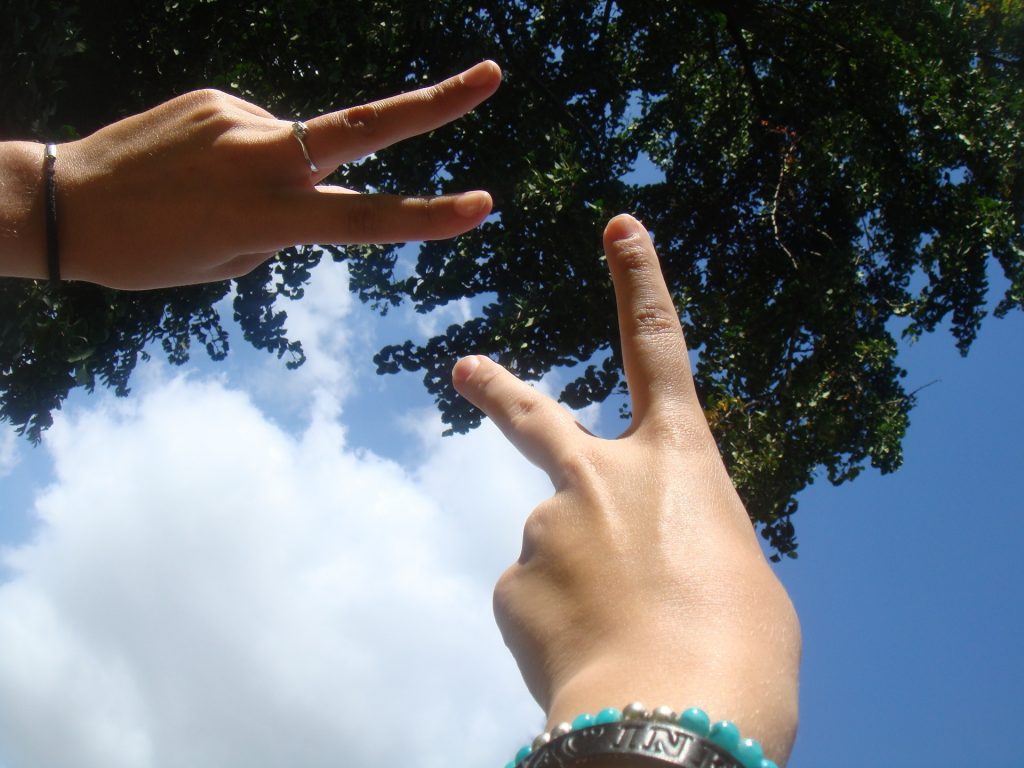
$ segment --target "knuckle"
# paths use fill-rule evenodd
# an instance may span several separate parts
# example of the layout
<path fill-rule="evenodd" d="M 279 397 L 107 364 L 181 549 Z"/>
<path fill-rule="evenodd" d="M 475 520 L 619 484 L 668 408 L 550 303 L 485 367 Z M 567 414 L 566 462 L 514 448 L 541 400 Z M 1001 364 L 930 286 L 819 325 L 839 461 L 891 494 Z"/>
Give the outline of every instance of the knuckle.
<path fill-rule="evenodd" d="M 489 366 L 489 370 L 477 379 L 478 392 L 488 401 L 494 403 L 496 410 L 511 428 L 517 429 L 535 413 L 540 405 L 532 390 L 506 392 L 506 385 L 510 374 L 499 366 Z"/>
<path fill-rule="evenodd" d="M 378 131 L 380 113 L 382 108 L 378 103 L 371 103 L 343 110 L 336 114 L 340 128 L 347 132 L 351 132 L 367 138 L 373 137 Z"/>
<path fill-rule="evenodd" d="M 510 426 L 514 429 L 520 428 L 536 414 L 539 408 L 540 404 L 537 399 L 528 395 L 516 394 L 507 402 L 505 410 L 507 419 Z"/>
<path fill-rule="evenodd" d="M 227 94 L 217 89 L 211 88 L 203 88 L 192 92 L 190 96 L 192 100 L 199 104 L 215 104 L 224 102 L 227 98 Z"/>
<path fill-rule="evenodd" d="M 444 98 L 447 94 L 449 89 L 446 83 L 437 83 L 422 89 L 415 93 L 418 99 L 423 105 L 428 105 L 433 102 Z"/>
<path fill-rule="evenodd" d="M 589 484 L 591 480 L 601 476 L 602 470 L 599 462 L 593 454 L 584 450 L 578 450 L 567 453 L 559 458 L 559 464 L 560 478 L 563 486 L 581 487 Z"/>
<path fill-rule="evenodd" d="M 428 226 L 436 224 L 439 219 L 439 211 L 436 198 L 429 197 L 419 198 L 422 215 Z"/>
<path fill-rule="evenodd" d="M 216 135 L 224 134 L 239 125 L 238 115 L 230 96 L 222 91 L 210 88 L 206 88 L 188 94 L 193 122 L 202 129 Z"/>
<path fill-rule="evenodd" d="M 208 88 L 197 91 L 192 94 L 192 100 L 194 106 L 200 114 L 214 116 L 225 113 L 230 105 L 230 100 L 227 94 L 216 89 Z"/>
<path fill-rule="evenodd" d="M 492 596 L 494 614 L 499 624 L 504 624 L 516 612 L 517 598 L 519 591 L 519 585 L 522 568 L 518 563 L 514 563 L 503 571 L 496 582 Z"/>
<path fill-rule="evenodd" d="M 635 327 L 638 332 L 645 335 L 655 336 L 667 334 L 677 334 L 680 329 L 679 319 L 675 312 L 653 301 L 641 301 L 633 307 L 632 314 Z"/>
<path fill-rule="evenodd" d="M 518 564 L 523 569 L 527 569 L 535 559 L 545 562 L 547 567 L 571 561 L 578 553 L 583 522 L 588 516 L 586 512 L 566 503 L 565 495 L 557 493 L 538 505 L 526 519 L 523 528 L 522 550 Z"/>
<path fill-rule="evenodd" d="M 350 108 L 338 112 L 335 116 L 336 127 L 345 132 L 353 130 L 353 121 L 352 112 L 354 108 Z"/>
<path fill-rule="evenodd" d="M 527 558 L 547 539 L 550 531 L 552 512 L 550 508 L 542 504 L 533 510 L 524 523 L 523 534 L 523 555 Z"/>

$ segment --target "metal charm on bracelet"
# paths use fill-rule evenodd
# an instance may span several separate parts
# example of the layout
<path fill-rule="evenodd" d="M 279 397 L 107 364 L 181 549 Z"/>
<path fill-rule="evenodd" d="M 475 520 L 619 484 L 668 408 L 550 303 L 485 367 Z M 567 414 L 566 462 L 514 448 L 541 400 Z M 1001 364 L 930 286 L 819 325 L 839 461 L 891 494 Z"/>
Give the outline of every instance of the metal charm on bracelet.
<path fill-rule="evenodd" d="M 304 157 L 309 166 L 311 173 L 318 173 L 318 168 L 312 160 L 305 142 L 305 138 L 308 133 L 308 128 L 304 122 L 298 120 L 293 122 L 291 126 L 293 134 L 299 143 Z"/>
<path fill-rule="evenodd" d="M 518 768 L 575 768 L 597 758 L 620 755 L 645 758 L 653 765 L 668 765 L 683 768 L 743 768 L 742 764 L 725 749 L 672 723 L 649 721 L 624 721 L 586 727 L 555 737 L 525 758 Z"/>

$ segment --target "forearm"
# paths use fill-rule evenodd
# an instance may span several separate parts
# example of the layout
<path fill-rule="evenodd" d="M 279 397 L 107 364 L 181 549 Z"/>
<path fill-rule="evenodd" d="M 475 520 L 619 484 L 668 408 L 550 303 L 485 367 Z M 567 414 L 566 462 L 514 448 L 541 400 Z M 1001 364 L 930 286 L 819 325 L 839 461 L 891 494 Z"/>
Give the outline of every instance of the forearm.
<path fill-rule="evenodd" d="M 41 279 L 47 277 L 43 182 L 43 161 L 44 145 L 36 143 L 17 141 L 0 143 L 0 276 L 8 276 Z"/>

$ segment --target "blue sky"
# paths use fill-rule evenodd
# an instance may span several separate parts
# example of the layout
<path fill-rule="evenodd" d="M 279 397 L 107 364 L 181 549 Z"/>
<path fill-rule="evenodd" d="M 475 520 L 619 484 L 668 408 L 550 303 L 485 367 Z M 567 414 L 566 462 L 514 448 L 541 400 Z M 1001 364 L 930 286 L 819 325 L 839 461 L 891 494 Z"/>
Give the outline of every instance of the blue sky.
<path fill-rule="evenodd" d="M 988 322 L 967 359 L 959 358 L 947 333 L 933 334 L 901 353 L 911 387 L 939 381 L 921 392 L 904 447 L 905 463 L 900 472 L 884 477 L 871 473 L 839 489 L 821 483 L 802 495 L 799 519 L 801 558 L 778 568 L 800 612 L 804 634 L 802 722 L 792 766 L 915 765 L 1020 765 L 1020 751 L 1008 735 L 1016 732 L 1021 715 L 1020 686 L 1024 679 L 1024 518 L 1020 490 L 1024 459 L 1024 404 L 1018 394 L 1024 373 L 1024 319 L 1019 314 Z"/>
<path fill-rule="evenodd" d="M 446 439 L 415 376 L 375 377 L 370 357 L 380 344 L 464 317 L 466 306 L 450 306 L 427 318 L 400 311 L 384 324 L 348 296 L 344 268 L 324 264 L 305 300 L 288 306 L 291 329 L 306 341 L 310 363 L 295 373 L 238 341 L 229 362 L 173 369 L 156 361 L 137 372 L 131 399 L 75 396 L 37 450 L 5 433 L 0 438 L 0 548 L 0 768 L 91 766 L 338 765 L 393 766 L 390 756 L 351 745 L 388 734 L 381 711 L 421 712 L 409 729 L 413 766 L 449 766 L 457 742 L 456 765 L 499 765 L 541 722 L 490 619 L 490 586 L 517 553 L 521 521 L 548 492 L 546 479 L 513 452 L 490 425 L 465 438 Z M 801 728 L 791 766 L 1011 764 L 1024 670 L 1024 613 L 1020 484 L 1024 407 L 1018 394 L 1024 368 L 1024 317 L 987 322 L 969 358 L 961 360 L 944 332 L 928 337 L 902 353 L 910 388 L 938 380 L 919 394 L 900 473 L 883 478 L 872 472 L 839 489 L 821 483 L 803 494 L 797 521 L 801 557 L 776 566 L 800 612 L 804 634 Z M 612 436 L 622 427 L 610 406 L 581 414 L 599 432 Z M 545 385 L 557 392 L 558 373 Z"/>

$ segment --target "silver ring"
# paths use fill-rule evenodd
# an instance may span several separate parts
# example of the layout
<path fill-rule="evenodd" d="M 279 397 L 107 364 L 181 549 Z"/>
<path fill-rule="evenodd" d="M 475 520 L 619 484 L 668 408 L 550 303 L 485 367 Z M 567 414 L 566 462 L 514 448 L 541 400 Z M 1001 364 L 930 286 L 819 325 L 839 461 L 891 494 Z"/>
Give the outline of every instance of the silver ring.
<path fill-rule="evenodd" d="M 304 157 L 309 166 L 311 173 L 318 173 L 318 168 L 311 158 L 305 143 L 305 137 L 308 133 L 308 129 L 304 122 L 298 120 L 293 122 L 291 126 L 293 134 L 299 143 Z"/>

